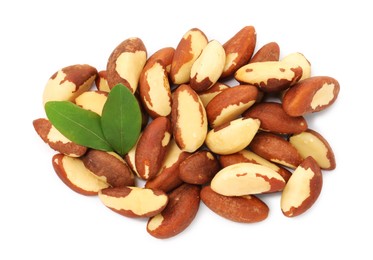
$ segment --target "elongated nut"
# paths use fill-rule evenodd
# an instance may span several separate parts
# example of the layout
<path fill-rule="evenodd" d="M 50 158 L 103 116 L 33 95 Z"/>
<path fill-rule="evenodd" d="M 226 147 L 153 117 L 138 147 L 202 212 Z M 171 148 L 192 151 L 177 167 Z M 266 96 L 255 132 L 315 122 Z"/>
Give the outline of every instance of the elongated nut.
<path fill-rule="evenodd" d="M 172 47 L 167 47 L 160 49 L 151 55 L 148 59 L 145 66 L 149 65 L 147 64 L 152 64 L 156 61 L 159 61 L 165 66 L 167 73 L 170 73 L 171 67 L 172 62 L 175 51 L 176 50 Z"/>
<path fill-rule="evenodd" d="M 173 92 L 172 99 L 172 109 L 171 116 L 173 131 L 173 135 L 176 142 L 181 149 L 188 152 L 193 152 L 203 145 L 207 134 L 208 126 L 206 112 L 204 107 L 196 92 L 188 85 L 182 84 Z"/>
<path fill-rule="evenodd" d="M 258 132 L 251 142 L 249 146 L 250 150 L 262 157 L 268 160 L 282 165 L 288 167 L 295 169 L 303 160 L 298 152 L 293 145 L 286 140 L 276 134 L 263 132 Z"/>
<path fill-rule="evenodd" d="M 100 115 L 102 114 L 102 110 L 107 99 L 108 93 L 109 92 L 101 91 L 86 91 L 80 95 L 75 99 L 75 103 L 84 109 L 92 111 Z"/>
<path fill-rule="evenodd" d="M 260 125 L 260 121 L 256 119 L 246 118 L 239 118 L 215 128 L 209 131 L 206 137 L 206 141 L 205 142 L 208 148 L 213 152 L 220 155 L 227 154 L 231 154 L 240 151 L 250 144 L 258 130 Z"/>
<path fill-rule="evenodd" d="M 217 40 L 211 40 L 205 47 L 200 55 L 195 61 L 192 66 L 191 70 L 190 79 L 190 86 L 197 92 L 205 91 L 211 87 L 217 82 L 221 75 L 223 71 L 225 63 L 225 52 L 223 47 Z"/>
<path fill-rule="evenodd" d="M 285 187 L 285 181 L 279 174 L 268 167 L 252 163 L 237 163 L 224 168 L 215 175 L 211 182 L 211 189 L 222 195 L 229 196 L 238 196 L 254 194 L 268 193 L 280 191 Z"/>
<path fill-rule="evenodd" d="M 250 59 L 254 51 L 256 44 L 256 32 L 254 26 L 245 26 L 225 43 L 223 45 L 226 55 L 226 60 L 223 72 L 220 78 L 225 78 L 233 75 L 237 69 L 246 64 Z"/>
<path fill-rule="evenodd" d="M 215 174 L 220 170 L 220 166 L 218 161 L 214 155 L 210 152 L 205 150 L 200 151 L 196 152 L 191 155 L 181 162 L 179 166 L 179 176 L 181 180 L 187 183 L 194 184 L 198 184 L 202 185 L 207 183 L 211 181 Z"/>
<path fill-rule="evenodd" d="M 142 134 L 141 132 L 140 135 L 136 143 L 124 157 L 124 159 L 132 171 L 133 172 L 135 173 L 137 177 L 141 178 L 137 171 L 135 162 L 135 158 L 138 141 L 139 141 Z"/>
<path fill-rule="evenodd" d="M 285 168 L 277 165 L 271 162 L 256 154 L 251 151 L 245 149 L 236 153 L 227 155 L 222 155 L 219 157 L 219 161 L 221 165 L 222 168 L 238 163 L 247 162 L 259 164 L 270 168 L 280 174 L 286 182 L 287 182 L 291 175 L 291 172 Z"/>
<path fill-rule="evenodd" d="M 310 71 L 310 65 L 306 58 L 301 53 L 289 54 L 289 58 L 285 57 L 282 61 L 270 61 L 250 63 L 240 68 L 235 74 L 236 80 L 259 87 L 263 92 L 273 93 L 282 91 L 297 83 L 300 79 L 309 75 Z"/>
<path fill-rule="evenodd" d="M 147 188 L 157 189 L 161 190 L 165 192 L 169 192 L 181 185 L 183 182 L 179 176 L 179 170 L 180 172 L 179 166 L 187 157 L 191 155 L 190 153 L 183 151 L 177 146 L 176 142 L 172 139 L 167 149 L 167 151 L 160 170 L 154 178 L 146 181 L 145 186 Z"/>
<path fill-rule="evenodd" d="M 199 97 L 203 104 L 206 109 L 207 104 L 217 95 L 219 94 L 224 90 L 228 88 L 229 88 L 229 86 L 223 83 L 217 82 L 212 87 L 205 91 L 200 92 L 198 93 Z"/>
<path fill-rule="evenodd" d="M 133 186 L 135 183 L 135 179 L 133 174 L 131 170 L 124 160 L 120 156 L 113 152 L 108 152 L 97 150 L 90 149 L 85 155 L 82 160 L 86 168 L 88 169 L 99 178 L 110 184 L 113 187 Z"/>
<path fill-rule="evenodd" d="M 336 100 L 338 96 L 340 88 L 338 81 L 331 77 L 325 76 L 315 76 L 301 81 L 287 90 L 283 97 L 282 101 L 282 105 L 286 113 L 291 116 L 301 116 L 312 113 L 321 111 L 331 106 Z"/>
<path fill-rule="evenodd" d="M 133 38 L 129 38 L 120 43 L 113 51 L 110 56 L 107 63 L 107 78 L 108 84 L 110 89 L 119 83 L 121 83 L 132 91 L 134 94 L 138 85 L 140 74 L 146 62 L 147 58 L 147 53 L 146 48 L 144 44 L 140 38 L 134 37 Z"/>
<path fill-rule="evenodd" d="M 168 74 L 166 68 L 160 60 L 156 60 L 156 61 L 149 63 L 145 66 L 140 76 L 139 89 L 140 97 L 141 101 L 149 115 L 153 118 L 160 116 L 168 116 L 171 112 L 171 94 L 170 85 L 168 79 Z"/>
<path fill-rule="evenodd" d="M 201 199 L 206 206 L 214 212 L 224 218 L 228 219 L 232 221 L 243 223 L 253 223 L 262 221 L 267 218 L 269 211 L 268 206 L 261 200 L 254 195 L 238 196 L 225 196 L 218 193 L 212 190 L 210 186 L 204 186 L 201 191 Z"/>
<path fill-rule="evenodd" d="M 289 116 L 284 110 L 280 103 L 272 102 L 263 102 L 255 104 L 242 114 L 242 116 L 247 117 L 259 119 L 261 123 L 260 128 L 261 130 L 275 133 L 280 134 L 291 134 L 300 133 L 304 131 L 308 128 L 308 124 L 303 116 L 295 117 Z"/>
<path fill-rule="evenodd" d="M 212 99 L 206 107 L 206 112 L 209 124 L 212 128 L 217 127 L 223 124 L 231 121 L 238 118 L 242 113 L 254 104 L 258 96 L 258 91 L 257 87 L 250 85 L 239 85 L 234 87 L 226 89 Z"/>
<path fill-rule="evenodd" d="M 135 163 L 137 171 L 140 177 L 145 180 L 154 178 L 162 165 L 162 163 L 165 155 L 171 138 L 171 125 L 170 120 L 166 117 L 158 117 L 150 122 L 143 132 L 137 144 L 136 152 L 135 157 Z"/>
<path fill-rule="evenodd" d="M 185 183 L 180 186 L 174 190 L 168 195 L 169 201 L 166 207 L 162 212 L 155 216 L 149 219 L 147 226 L 147 232 L 154 237 L 158 238 L 163 239 L 169 238 L 177 235 L 186 229 L 191 223 L 194 219 L 196 215 L 199 208 L 200 200 L 200 191 L 201 189 L 199 185 L 194 185 Z"/>
<path fill-rule="evenodd" d="M 190 75 L 193 64 L 207 44 L 208 40 L 205 34 L 201 30 L 197 28 L 193 28 L 186 32 L 178 44 L 175 50 L 172 62 L 170 74 L 171 81 L 175 84 L 181 84 L 188 83 L 190 79 Z"/>
<path fill-rule="evenodd" d="M 99 71 L 97 76 L 95 80 L 95 83 L 98 90 L 101 91 L 110 92 L 110 88 L 107 81 L 107 74 L 106 70 L 103 70 Z"/>
<path fill-rule="evenodd" d="M 115 212 L 124 216 L 129 217 L 151 217 L 161 212 L 166 206 L 168 202 L 168 196 L 163 192 L 158 190 L 154 190 L 145 188 L 134 187 L 126 186 L 128 187 L 107 188 L 100 191 L 98 195 L 103 204 Z"/>
<path fill-rule="evenodd" d="M 73 142 L 68 139 L 57 130 L 51 123 L 48 119 L 40 118 L 33 121 L 33 125 L 35 130 L 45 143 L 46 143 L 54 150 L 71 157 L 80 157 L 86 153 L 87 147 L 79 145 Z"/>
<path fill-rule="evenodd" d="M 336 168 L 336 162 L 333 150 L 326 139 L 319 133 L 311 129 L 307 129 L 307 130 L 301 133 L 294 135 L 289 138 L 289 142 L 296 148 L 303 159 L 307 158 L 308 156 L 312 156 L 316 161 L 321 169 L 328 170 L 332 170 Z"/>
<path fill-rule="evenodd" d="M 321 192 L 323 182 L 322 173 L 316 161 L 311 157 L 307 157 L 296 169 L 293 173 L 291 177 L 285 187 L 282 193 L 281 200 L 281 209 L 284 215 L 288 217 L 292 217 L 297 216 L 303 213 L 309 209 L 315 202 L 319 196 Z"/>
<path fill-rule="evenodd" d="M 77 96 L 84 92 L 88 90 L 92 87 L 94 82 L 97 75 L 97 69 L 87 64 L 78 64 L 65 67 L 53 74 L 48 81 L 44 89 L 43 98 L 43 104 L 49 101 L 74 101 Z"/>
<path fill-rule="evenodd" d="M 78 193 L 84 195 L 90 196 L 97 195 L 100 190 L 109 187 L 110 185 L 96 176 L 88 169 L 85 166 L 81 159 L 68 156 L 61 154 L 55 154 L 52 159 L 53 167 L 55 171 L 58 176 L 69 188 Z"/>
<path fill-rule="evenodd" d="M 280 49 L 279 45 L 275 42 L 269 42 L 261 47 L 252 57 L 249 62 L 250 63 L 268 61 L 279 61 L 280 53 Z"/>

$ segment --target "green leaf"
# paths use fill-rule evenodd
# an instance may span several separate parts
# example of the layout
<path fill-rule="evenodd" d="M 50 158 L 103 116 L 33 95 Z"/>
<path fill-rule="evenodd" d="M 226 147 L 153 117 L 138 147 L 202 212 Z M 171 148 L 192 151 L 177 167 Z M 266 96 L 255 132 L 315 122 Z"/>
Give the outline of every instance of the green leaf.
<path fill-rule="evenodd" d="M 139 104 L 136 98 L 128 88 L 121 84 L 118 84 L 111 89 L 102 112 L 101 122 L 104 135 L 116 152 L 122 156 L 126 154 L 135 144 L 140 134 L 142 117 Z"/>
<path fill-rule="evenodd" d="M 101 119 L 99 115 L 91 111 L 86 110 L 68 101 L 50 101 L 45 104 L 45 109 L 47 117 L 54 127 L 62 133 L 66 137 L 77 144 L 91 148 L 106 151 L 113 151 L 110 145 L 105 138 L 101 126 Z"/>

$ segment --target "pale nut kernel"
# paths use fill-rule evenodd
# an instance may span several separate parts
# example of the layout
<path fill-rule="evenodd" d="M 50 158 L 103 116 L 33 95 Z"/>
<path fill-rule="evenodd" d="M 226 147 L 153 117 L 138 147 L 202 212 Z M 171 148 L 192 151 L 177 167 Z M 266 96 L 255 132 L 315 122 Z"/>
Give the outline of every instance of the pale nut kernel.
<path fill-rule="evenodd" d="M 262 132 L 258 132 L 249 145 L 250 150 L 262 157 L 272 162 L 294 169 L 301 163 L 303 159 L 293 145 L 289 142 L 280 136 L 272 133 Z"/>
<path fill-rule="evenodd" d="M 270 168 L 280 174 L 286 182 L 287 182 L 291 175 L 291 172 L 285 168 L 281 167 L 276 164 L 271 162 L 256 154 L 251 151 L 245 149 L 236 153 L 227 155 L 222 155 L 219 157 L 219 161 L 221 165 L 222 169 L 233 164 L 245 162 L 248 162 L 262 165 Z"/>
<path fill-rule="evenodd" d="M 331 77 L 325 76 L 314 76 L 299 82 L 287 90 L 282 99 L 282 105 L 286 113 L 291 116 L 301 116 L 312 113 L 321 111 L 331 106 L 336 100 L 338 96 L 340 90 L 340 86 L 338 81 Z"/>
<path fill-rule="evenodd" d="M 295 117 L 289 116 L 284 110 L 280 103 L 272 102 L 263 102 L 255 104 L 242 114 L 243 117 L 247 117 L 259 119 L 261 123 L 260 130 L 271 132 L 279 134 L 293 134 L 300 133 L 306 130 L 308 126 L 307 122 L 303 116 Z"/>
<path fill-rule="evenodd" d="M 190 76 L 190 84 L 191 88 L 198 92 L 205 91 L 211 87 L 217 82 L 221 75 L 223 71 L 226 57 L 225 56 L 225 52 L 223 47 L 217 40 L 211 40 L 205 47 L 202 51 L 200 55 L 195 61 L 192 66 Z"/>
<path fill-rule="evenodd" d="M 321 192 L 323 182 L 322 173 L 316 161 L 311 157 L 307 157 L 295 170 L 283 190 L 281 198 L 281 209 L 284 215 L 288 217 L 294 217 L 304 213 L 306 211 L 315 203 Z"/>
<path fill-rule="evenodd" d="M 168 196 L 162 191 L 145 188 L 126 186 L 127 187 L 108 188 L 101 190 L 98 195 L 103 204 L 110 209 L 117 213 L 127 217 L 151 217 L 160 213 L 166 206 L 168 202 Z"/>
<path fill-rule="evenodd" d="M 154 237 L 162 239 L 166 239 L 177 235 L 185 230 L 191 224 L 195 217 L 198 211 L 200 203 L 200 192 L 201 188 L 200 185 L 196 185 L 184 183 L 180 186 L 168 194 L 169 201 L 166 207 L 162 212 L 155 216 L 149 219 L 147 226 L 147 232 Z"/>
<path fill-rule="evenodd" d="M 261 47 L 252 57 L 249 62 L 250 63 L 268 61 L 279 61 L 280 53 L 280 49 L 279 45 L 275 42 L 269 42 Z"/>
<path fill-rule="evenodd" d="M 109 92 L 101 91 L 87 91 L 79 95 L 75 100 L 75 104 L 83 108 L 84 109 L 89 110 L 96 113 L 101 116 L 102 114 L 102 110 L 104 106 L 107 99 L 108 93 Z"/>
<path fill-rule="evenodd" d="M 55 154 L 52 159 L 53 168 L 58 176 L 69 188 L 78 193 L 84 195 L 90 196 L 97 195 L 100 190 L 109 187 L 110 185 L 104 181 L 98 178 L 89 170 L 85 166 L 81 159 L 68 156 L 61 154 Z"/>
<path fill-rule="evenodd" d="M 234 87 L 226 89 L 212 99 L 206 107 L 206 112 L 209 124 L 212 128 L 217 127 L 223 124 L 231 121 L 238 118 L 245 111 L 255 103 L 258 97 L 258 91 L 257 87 L 250 85 L 239 85 Z"/>
<path fill-rule="evenodd" d="M 84 155 L 87 151 L 87 147 L 79 145 L 75 143 L 68 139 L 57 130 L 51 123 L 48 119 L 40 118 L 33 121 L 33 125 L 35 130 L 45 143 L 46 143 L 54 150 L 71 157 L 80 157 Z"/>
<path fill-rule="evenodd" d="M 171 124 L 170 120 L 166 117 L 158 117 L 151 121 L 142 133 L 141 137 L 138 141 L 135 156 L 135 163 L 137 171 L 140 177 L 145 180 L 152 179 L 158 172 L 162 165 L 163 160 L 167 151 L 167 147 L 171 139 Z"/>
<path fill-rule="evenodd" d="M 209 183 L 217 172 L 221 169 L 220 165 L 216 157 L 210 152 L 206 150 L 201 150 L 194 153 L 181 162 L 179 166 L 179 176 L 181 180 L 187 183 L 193 184 L 197 184 L 201 185 Z"/>
<path fill-rule="evenodd" d="M 224 168 L 215 175 L 211 182 L 211 186 L 212 190 L 222 195 L 229 196 L 238 196 L 254 194 L 268 193 L 280 191 L 284 188 L 285 182 L 281 175 L 274 171 L 270 168 L 265 166 L 253 163 L 237 163 Z"/>
<path fill-rule="evenodd" d="M 136 143 L 124 157 L 124 159 L 132 171 L 133 172 L 135 173 L 137 177 L 141 178 L 137 171 L 135 161 L 135 157 L 138 141 L 139 141 L 142 134 L 141 132 L 140 135 Z"/>
<path fill-rule="evenodd" d="M 116 85 L 120 83 L 129 88 L 134 94 L 137 88 L 140 74 L 146 62 L 147 58 L 147 53 L 146 48 L 144 44 L 141 39 L 136 37 L 132 37 L 125 40 L 118 45 L 113 51 L 108 59 L 106 71 L 107 71 L 107 78 L 108 84 L 110 89 Z"/>
<path fill-rule="evenodd" d="M 155 61 L 147 64 L 140 75 L 139 88 L 139 96 L 142 103 L 148 114 L 153 118 L 160 116 L 168 116 L 171 112 L 171 93 L 170 86 L 168 78 L 168 74 L 166 68 L 160 60 Z"/>
<path fill-rule="evenodd" d="M 81 158 L 86 168 L 88 169 L 95 175 L 102 180 L 108 183 L 113 187 L 133 186 L 135 183 L 135 179 L 133 174 L 131 170 L 124 160 L 117 154 L 113 152 L 108 152 L 97 150 L 91 149 Z"/>
<path fill-rule="evenodd" d="M 312 156 L 315 160 L 321 169 L 328 170 L 332 170 L 336 168 L 336 162 L 333 150 L 325 138 L 319 133 L 311 129 L 307 129 L 307 130 L 301 133 L 294 135 L 289 138 L 289 142 L 296 148 L 303 159 L 307 158 L 308 156 Z"/>
<path fill-rule="evenodd" d="M 107 74 L 106 70 L 102 70 L 100 71 L 99 71 L 97 76 L 95 80 L 95 84 L 98 90 L 101 91 L 110 92 L 111 89 L 110 88 L 107 81 Z"/>
<path fill-rule="evenodd" d="M 235 77 L 237 81 L 257 86 L 264 92 L 273 93 L 282 91 L 297 83 L 300 79 L 309 75 L 310 71 L 310 64 L 303 55 L 298 53 L 288 55 L 289 58 L 285 57 L 282 61 L 269 61 L 250 63 L 237 70 Z"/>
<path fill-rule="evenodd" d="M 200 92 L 198 93 L 199 97 L 205 108 L 208 104 L 215 96 L 219 94 L 224 90 L 229 88 L 229 86 L 223 83 L 217 82 L 212 87 L 205 91 Z"/>
<path fill-rule="evenodd" d="M 261 122 L 257 119 L 247 118 L 239 118 L 232 121 L 222 125 L 209 131 L 206 137 L 205 143 L 210 150 L 215 153 L 220 155 L 229 154 L 235 153 L 243 149 L 248 146 L 254 137 L 258 130 Z"/>
<path fill-rule="evenodd" d="M 262 221 L 268 217 L 269 209 L 267 205 L 261 200 L 257 197 L 253 195 L 237 196 L 225 196 L 218 193 L 212 190 L 210 186 L 204 186 L 201 191 L 201 199 L 206 206 L 211 210 L 222 217 L 235 222 L 244 223 L 253 223 Z"/>
<path fill-rule="evenodd" d="M 145 186 L 147 188 L 157 189 L 161 190 L 165 192 L 169 192 L 184 183 L 179 177 L 180 165 L 185 159 L 191 155 L 190 153 L 181 150 L 176 143 L 174 139 L 171 139 L 170 144 L 168 145 L 166 154 L 161 167 L 159 171 L 156 176 L 152 179 L 146 181 Z"/>
<path fill-rule="evenodd" d="M 97 69 L 87 64 L 78 64 L 65 67 L 53 74 L 48 81 L 44 89 L 43 96 L 43 104 L 49 101 L 74 101 L 77 96 L 84 92 L 88 90 L 92 87 L 94 82 L 97 75 Z"/>
<path fill-rule="evenodd" d="M 175 50 L 171 66 L 170 77 L 172 82 L 177 85 L 181 84 L 188 83 L 190 79 L 190 75 L 193 64 L 207 44 L 208 40 L 206 36 L 200 29 L 196 28 L 192 28 L 184 34 L 182 38 L 178 44 Z"/>
<path fill-rule="evenodd" d="M 256 44 L 256 32 L 254 26 L 245 26 L 225 43 L 223 45 L 225 52 L 226 56 L 226 60 L 221 78 L 224 78 L 232 76 L 238 68 L 248 63 L 254 51 Z"/>
<path fill-rule="evenodd" d="M 183 84 L 178 87 L 172 94 L 172 107 L 171 118 L 173 130 L 173 136 L 176 142 L 181 149 L 188 152 L 194 152 L 204 144 L 208 129 L 208 123 L 205 109 L 197 94 L 189 85 Z"/>

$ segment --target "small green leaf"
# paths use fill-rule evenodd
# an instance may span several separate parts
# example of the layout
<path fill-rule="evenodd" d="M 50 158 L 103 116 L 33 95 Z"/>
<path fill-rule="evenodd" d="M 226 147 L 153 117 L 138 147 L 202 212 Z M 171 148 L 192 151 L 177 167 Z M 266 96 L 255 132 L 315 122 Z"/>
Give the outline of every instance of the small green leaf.
<path fill-rule="evenodd" d="M 103 134 L 101 126 L 101 119 L 99 115 L 91 111 L 86 110 L 68 101 L 50 101 L 45 104 L 45 109 L 47 117 L 54 127 L 62 133 L 66 137 L 77 144 L 91 148 L 106 151 L 111 151 L 113 150 Z"/>
<path fill-rule="evenodd" d="M 102 112 L 101 122 L 104 135 L 108 141 L 117 153 L 123 156 L 135 145 L 140 134 L 142 117 L 139 104 L 136 98 L 128 88 L 121 84 L 118 84 L 111 89 Z"/>

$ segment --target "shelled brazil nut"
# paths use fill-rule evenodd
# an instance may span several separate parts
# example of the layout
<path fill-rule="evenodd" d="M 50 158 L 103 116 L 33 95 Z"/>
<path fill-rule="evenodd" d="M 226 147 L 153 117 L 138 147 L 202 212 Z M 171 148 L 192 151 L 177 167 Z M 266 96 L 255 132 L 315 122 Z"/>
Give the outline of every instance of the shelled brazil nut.
<path fill-rule="evenodd" d="M 88 64 L 76 64 L 64 66 L 50 77 L 45 86 L 42 99 L 46 115 L 33 120 L 34 131 L 56 152 L 52 159 L 52 165 L 58 177 L 72 190 L 82 195 L 99 197 L 101 202 L 109 209 L 126 217 L 147 218 L 146 231 L 155 238 L 164 239 L 178 235 L 188 228 L 197 215 L 201 202 L 209 209 L 224 219 L 236 222 L 251 223 L 263 221 L 268 217 L 270 208 L 266 205 L 266 197 L 254 195 L 272 193 L 279 198 L 278 207 L 286 217 L 294 217 L 305 213 L 318 200 L 323 184 L 323 172 L 336 169 L 336 159 L 330 143 L 326 140 L 322 129 L 315 129 L 313 122 L 317 120 L 317 112 L 327 110 L 336 102 L 340 89 L 339 83 L 334 77 L 313 75 L 310 62 L 305 55 L 295 50 L 290 53 L 280 53 L 280 44 L 273 41 L 260 46 L 255 28 L 250 25 L 230 34 L 226 42 L 210 38 L 199 28 L 191 28 L 182 34 L 177 46 L 162 47 L 149 54 L 144 42 L 139 37 L 129 37 L 118 44 L 104 62 L 106 67 L 98 69 Z"/>

